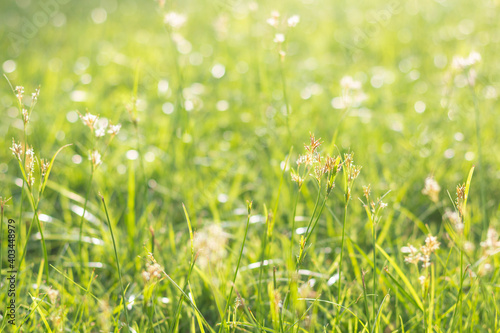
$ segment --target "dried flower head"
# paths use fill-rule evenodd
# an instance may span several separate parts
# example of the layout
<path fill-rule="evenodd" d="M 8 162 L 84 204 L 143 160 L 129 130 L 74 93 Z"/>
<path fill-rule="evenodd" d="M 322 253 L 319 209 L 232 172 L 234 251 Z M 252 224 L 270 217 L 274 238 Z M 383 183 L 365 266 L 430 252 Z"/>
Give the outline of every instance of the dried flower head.
<path fill-rule="evenodd" d="M 55 289 L 50 288 L 47 292 L 47 295 L 49 299 L 52 304 L 55 304 L 59 295 L 59 291 Z"/>
<path fill-rule="evenodd" d="M 457 185 L 456 189 L 457 197 L 455 203 L 458 210 L 462 218 L 464 214 L 465 192 L 465 184 L 461 184 L 463 185 Z"/>
<path fill-rule="evenodd" d="M 292 169 L 291 174 L 292 181 L 297 183 L 299 188 L 301 188 L 302 185 L 304 181 L 305 180 L 293 170 Z"/>
<path fill-rule="evenodd" d="M 402 247 L 401 250 L 402 253 L 408 254 L 409 255 L 405 257 L 404 261 L 408 263 L 415 264 L 417 264 L 420 260 L 420 255 L 419 251 L 415 247 L 410 244 L 407 245 L 409 246 Z"/>
<path fill-rule="evenodd" d="M 433 202 L 437 202 L 438 200 L 439 193 L 441 189 L 441 188 L 435 179 L 431 176 L 430 176 L 425 179 L 425 185 L 423 190 L 422 191 L 423 194 L 429 196 L 429 197 Z"/>
<path fill-rule="evenodd" d="M 401 249 L 402 252 L 409 255 L 404 258 L 405 263 L 418 264 L 421 260 L 423 269 L 431 265 L 431 254 L 439 248 L 440 244 L 437 240 L 437 238 L 429 234 L 425 241 L 425 245 L 422 245 L 419 250 L 409 244 Z"/>
<path fill-rule="evenodd" d="M 371 185 L 367 185 L 369 186 L 363 186 L 363 190 L 365 198 L 368 200 L 369 200 L 371 188 Z"/>
<path fill-rule="evenodd" d="M 34 149 L 31 147 L 26 150 L 25 155 L 25 171 L 27 179 L 28 185 L 33 186 L 35 182 L 35 176 L 34 172 L 35 160 Z"/>
<path fill-rule="evenodd" d="M 141 273 L 142 276 L 145 282 L 155 282 L 159 280 L 162 276 L 163 269 L 162 268 L 158 263 L 154 262 L 153 264 L 149 264 L 149 262 L 146 266 L 146 270 Z"/>
<path fill-rule="evenodd" d="M 50 165 L 50 162 L 44 159 L 42 159 L 40 160 L 41 176 L 43 177 L 45 176 L 47 172 Z"/>

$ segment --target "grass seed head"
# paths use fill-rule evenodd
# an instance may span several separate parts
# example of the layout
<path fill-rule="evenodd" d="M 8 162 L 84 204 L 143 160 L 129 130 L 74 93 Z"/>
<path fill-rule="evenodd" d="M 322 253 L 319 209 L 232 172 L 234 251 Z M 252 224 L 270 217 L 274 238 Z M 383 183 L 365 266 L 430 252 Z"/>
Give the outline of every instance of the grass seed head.
<path fill-rule="evenodd" d="M 423 194 L 428 196 L 433 202 L 438 202 L 439 196 L 439 195 L 441 188 L 435 179 L 431 176 L 430 176 L 425 179 L 425 185 L 423 190 L 422 191 Z"/>
<path fill-rule="evenodd" d="M 23 152 L 23 148 L 21 144 L 22 143 L 16 143 L 13 137 L 12 140 L 12 145 L 10 148 L 16 158 L 20 161 L 22 160 Z"/>

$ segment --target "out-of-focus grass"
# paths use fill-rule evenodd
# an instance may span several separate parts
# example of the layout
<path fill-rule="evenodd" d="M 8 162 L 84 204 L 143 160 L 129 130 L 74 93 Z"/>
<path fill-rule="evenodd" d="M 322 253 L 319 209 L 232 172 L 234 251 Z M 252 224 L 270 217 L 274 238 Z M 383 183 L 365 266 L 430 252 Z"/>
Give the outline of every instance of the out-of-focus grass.
<path fill-rule="evenodd" d="M 293 317 L 305 331 L 337 330 L 361 331 L 360 321 L 367 324 L 363 302 L 362 271 L 366 271 L 367 301 L 372 314 L 373 255 L 372 230 L 358 197 L 363 197 L 362 185 L 371 184 L 374 197 L 390 191 L 377 238 L 377 269 L 379 273 L 376 311 L 387 293 L 391 295 L 380 308 L 380 330 L 425 331 L 431 318 L 435 331 L 476 330 L 496 332 L 498 259 L 491 255 L 485 262 L 480 242 L 486 239 L 486 224 L 498 229 L 499 164 L 498 107 L 500 34 L 498 1 L 361 2 L 295 1 L 286 2 L 208 1 L 167 3 L 163 12 L 155 1 L 68 1 L 58 5 L 48 23 L 36 29 L 31 38 L 22 33 L 41 15 L 43 2 L 22 0 L 0 3 L 0 64 L 13 85 L 24 85 L 28 96 L 40 83 L 42 91 L 28 127 L 29 140 L 39 157 L 50 158 L 63 144 L 74 144 L 58 155 L 39 208 L 48 250 L 50 278 L 37 283 L 43 254 L 35 225 L 31 239 L 25 240 L 33 212 L 25 195 L 23 217 L 19 220 L 22 176 L 9 149 L 12 138 L 22 139 L 23 122 L 6 79 L 0 85 L 0 196 L 11 197 L 4 215 L 18 222 L 18 252 L 28 240 L 26 264 L 18 274 L 17 307 L 18 325 L 30 312 L 23 331 L 37 331 L 50 329 L 97 331 L 120 327 L 125 320 L 112 242 L 98 193 L 106 198 L 125 287 L 130 324 L 136 331 L 173 330 L 178 303 L 182 302 L 177 330 L 183 333 L 207 325 L 218 331 L 238 259 L 246 220 L 246 200 L 253 200 L 253 213 L 231 302 L 242 296 L 236 318 L 243 323 L 278 331 L 288 328 Z M 298 280 L 300 297 L 314 300 L 295 304 L 298 314 L 279 310 L 279 301 L 285 302 L 291 276 L 289 244 L 296 187 L 286 169 L 272 235 L 266 241 L 265 208 L 274 210 L 288 152 L 294 147 L 290 162 L 293 168 L 310 131 L 325 140 L 322 150 L 327 150 L 338 127 L 335 154 L 354 151 L 356 164 L 364 166 L 354 186 L 347 219 L 341 290 L 348 310 L 336 321 L 337 282 L 344 203 L 341 180 L 333 191 L 317 225 Z M 464 182 L 473 164 L 476 168 L 469 195 L 470 228 L 469 239 L 476 247 L 464 257 L 471 272 L 464 279 L 462 312 L 455 314 L 460 281 L 460 253 L 449 237 L 442 218 L 446 207 L 453 208 L 446 191 L 454 198 L 456 184 Z M 86 110 L 124 126 L 106 152 L 91 184 L 88 149 L 92 144 L 90 132 L 77 117 Z M 423 243 L 428 227 L 441 243 L 429 292 L 424 298 L 415 266 L 403 264 L 402 245 Z M 467 56 L 472 49 L 483 57 L 475 67 L 483 162 L 479 169 L 473 99 L 464 75 L 451 69 L 453 55 Z M 368 98 L 342 118 L 342 110 L 332 108 L 332 99 L 341 95 L 340 79 L 348 74 L 361 81 Z M 286 58 L 281 64 L 274 38 L 276 31 L 265 22 L 273 9 L 283 16 L 300 15 L 300 24 L 286 32 Z M 299 194 L 295 227 L 305 228 L 313 211 L 317 190 L 310 181 Z M 154 246 L 154 257 L 171 279 L 146 285 L 142 276 Z M 211 248 L 201 251 L 187 283 L 191 255 L 189 235 L 182 204 L 186 206 L 198 244 Z M 431 174 L 443 188 L 436 204 L 421 193 L 425 178 Z M 163 23 L 165 11 L 187 14 L 187 23 L 172 34 Z M 80 217 L 89 185 L 90 193 L 84 225 L 84 269 L 80 271 L 79 240 Z M 404 277 L 428 307 L 433 289 L 433 315 L 424 314 L 400 289 L 411 295 Z M 269 260 L 263 270 L 262 295 L 258 296 L 259 261 Z M 44 296 L 50 288 L 60 291 L 54 305 Z M 481 208 L 480 179 L 484 179 L 486 217 Z M 199 260 L 208 253 L 221 252 L 204 267 Z M 290 115 L 286 117 L 282 75 L 285 79 Z M 3 283 L 0 298 L 3 305 L 8 301 Z M 2 236 L 2 253 L 6 254 L 6 234 Z M 294 253 L 298 254 L 299 236 L 295 235 Z M 493 269 L 483 274 L 486 261 Z M 395 282 L 383 272 L 386 265 Z M 276 269 L 276 286 L 273 280 L 273 265 Z M 193 298 L 181 301 L 182 293 Z M 131 116 L 137 112 L 137 127 Z"/>

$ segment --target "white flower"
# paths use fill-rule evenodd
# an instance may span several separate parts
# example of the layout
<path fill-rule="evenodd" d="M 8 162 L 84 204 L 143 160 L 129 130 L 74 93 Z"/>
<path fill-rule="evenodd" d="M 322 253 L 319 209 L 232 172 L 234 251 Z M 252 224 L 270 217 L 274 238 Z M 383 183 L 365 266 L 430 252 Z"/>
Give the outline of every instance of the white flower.
<path fill-rule="evenodd" d="M 280 15 L 278 11 L 273 11 L 271 12 L 271 16 L 266 22 L 270 25 L 274 27 L 277 27 L 279 24 L 279 19 Z"/>
<path fill-rule="evenodd" d="M 108 133 L 112 135 L 115 135 L 119 133 L 117 132 L 119 132 L 121 128 L 121 124 L 116 124 L 118 125 L 110 125 L 109 128 Z"/>
<path fill-rule="evenodd" d="M 426 281 L 426 277 L 424 276 L 420 276 L 418 279 L 421 285 L 424 286 Z"/>
<path fill-rule="evenodd" d="M 465 58 L 460 56 L 457 56 L 453 57 L 452 63 L 452 67 L 456 69 L 465 69 L 472 66 L 478 62 L 481 61 L 481 56 L 478 52 L 472 51 L 469 55 L 469 56 Z"/>
<path fill-rule="evenodd" d="M 98 167 L 102 162 L 101 158 L 101 154 L 96 150 L 93 150 L 89 156 L 89 161 L 90 159 L 94 168 Z"/>
<path fill-rule="evenodd" d="M 184 25 L 187 20 L 187 18 L 185 15 L 176 13 L 177 12 L 170 12 L 165 15 L 164 22 L 165 23 L 172 27 L 173 29 L 177 29 Z"/>
<path fill-rule="evenodd" d="M 13 137 L 12 141 L 12 145 L 10 148 L 10 149 L 19 161 L 20 159 L 21 161 L 23 150 L 21 143 L 17 144 Z"/>
<path fill-rule="evenodd" d="M 88 112 L 84 115 L 86 116 L 82 116 L 80 113 L 80 117 L 85 125 L 89 127 L 92 131 L 94 129 L 94 125 L 95 125 L 97 121 L 99 116 L 93 115 Z"/>
<path fill-rule="evenodd" d="M 274 42 L 280 44 L 284 42 L 285 41 L 285 37 L 284 34 L 280 33 L 278 33 L 275 35 Z"/>
<path fill-rule="evenodd" d="M 361 88 L 361 82 L 353 79 L 351 76 L 345 76 L 341 79 L 340 83 L 342 88 L 346 90 L 360 90 Z"/>
<path fill-rule="evenodd" d="M 103 137 L 105 135 L 106 131 L 106 126 L 96 126 L 95 131 L 95 136 L 98 137 Z"/>
<path fill-rule="evenodd" d="M 298 15 L 292 15 L 287 21 L 289 27 L 295 27 L 300 21 L 300 16 Z"/>
<path fill-rule="evenodd" d="M 438 196 L 441 189 L 441 188 L 435 179 L 431 176 L 430 176 L 425 179 L 425 185 L 423 190 L 422 191 L 423 194 L 429 196 L 430 198 L 433 202 L 437 202 L 440 198 Z"/>

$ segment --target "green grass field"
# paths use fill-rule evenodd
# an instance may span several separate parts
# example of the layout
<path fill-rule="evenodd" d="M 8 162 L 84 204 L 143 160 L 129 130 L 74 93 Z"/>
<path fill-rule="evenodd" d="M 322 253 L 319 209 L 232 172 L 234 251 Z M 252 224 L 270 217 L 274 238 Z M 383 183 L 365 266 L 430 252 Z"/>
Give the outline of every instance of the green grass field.
<path fill-rule="evenodd" d="M 205 1 L 73 0 L 20 0 L 0 2 L 0 166 L 1 247 L 0 332 L 432 332 L 499 332 L 500 214 L 500 122 L 498 97 L 500 86 L 500 2 L 496 0 L 465 1 L 437 0 L 342 1 L 310 0 L 277 1 L 221 0 Z"/>

